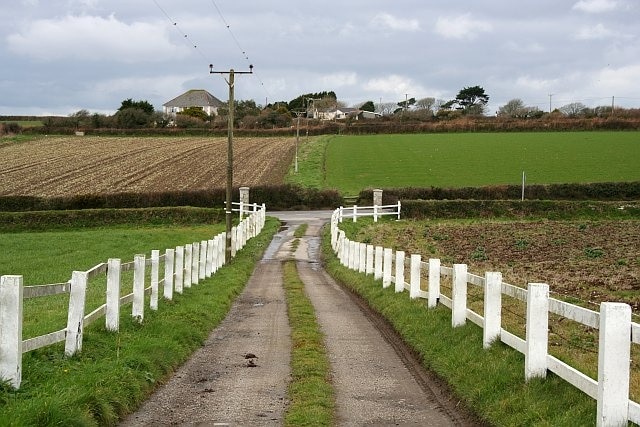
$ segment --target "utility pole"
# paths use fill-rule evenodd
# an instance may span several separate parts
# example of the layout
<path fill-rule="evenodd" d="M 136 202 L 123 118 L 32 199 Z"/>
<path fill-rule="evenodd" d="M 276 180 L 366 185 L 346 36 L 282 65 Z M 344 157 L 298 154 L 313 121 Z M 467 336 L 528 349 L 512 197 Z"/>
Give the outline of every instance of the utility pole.
<path fill-rule="evenodd" d="M 217 74 L 228 75 L 229 79 L 224 78 L 229 87 L 228 116 L 228 135 L 227 160 L 226 204 L 225 208 L 226 230 L 225 255 L 226 263 L 231 261 L 231 250 L 232 210 L 232 197 L 233 175 L 233 137 L 234 115 L 234 86 L 235 74 L 253 74 L 253 65 L 249 65 L 250 71 L 234 71 L 234 68 L 228 71 L 214 71 L 212 64 L 209 64 L 210 74 Z"/>
<path fill-rule="evenodd" d="M 306 112 L 304 111 L 294 111 L 294 115 L 295 113 L 297 117 L 296 132 L 296 139 L 295 154 L 294 171 L 297 175 L 298 171 L 298 155 L 299 137 L 300 117 L 302 114 L 306 114 Z"/>

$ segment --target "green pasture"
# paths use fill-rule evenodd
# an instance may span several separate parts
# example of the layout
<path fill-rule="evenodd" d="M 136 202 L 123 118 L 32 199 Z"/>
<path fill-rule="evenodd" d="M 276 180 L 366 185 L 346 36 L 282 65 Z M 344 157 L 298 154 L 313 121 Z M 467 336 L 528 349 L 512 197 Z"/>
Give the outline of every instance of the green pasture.
<path fill-rule="evenodd" d="M 40 127 L 44 125 L 44 123 L 40 120 L 2 120 L 0 123 L 16 123 L 23 128 Z"/>
<path fill-rule="evenodd" d="M 323 187 L 337 189 L 346 194 L 355 194 L 364 188 L 417 187 L 462 187 L 521 183 L 523 170 L 529 184 L 640 181 L 640 132 L 549 132 L 545 133 L 473 133 L 342 136 L 335 137 L 328 142 L 324 160 Z"/>

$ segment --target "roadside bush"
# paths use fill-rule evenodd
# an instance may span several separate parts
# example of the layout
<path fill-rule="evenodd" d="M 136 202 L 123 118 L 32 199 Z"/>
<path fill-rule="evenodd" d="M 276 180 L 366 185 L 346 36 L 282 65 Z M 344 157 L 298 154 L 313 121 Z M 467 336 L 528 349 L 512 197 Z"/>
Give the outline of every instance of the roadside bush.
<path fill-rule="evenodd" d="M 219 189 L 167 192 L 139 193 L 89 194 L 50 198 L 29 196 L 0 196 L 0 211 L 10 212 L 29 211 L 138 208 L 188 206 L 195 207 L 218 208 L 224 207 L 226 196 L 226 189 Z M 325 190 L 311 189 L 290 185 L 251 187 L 250 192 L 250 203 L 265 203 L 268 210 L 332 209 L 338 207 L 343 203 L 342 198 L 336 190 Z M 233 188 L 233 201 L 239 200 L 239 188 Z"/>
<path fill-rule="evenodd" d="M 569 219 L 578 217 L 591 218 L 640 218 L 640 203 L 628 204 L 623 204 L 619 202 L 575 201 L 527 200 L 523 201 L 507 200 L 402 200 L 402 218 L 423 219 L 484 218 L 506 218 L 521 219 L 528 218 Z"/>
<path fill-rule="evenodd" d="M 633 182 L 583 183 L 562 184 L 530 185 L 525 187 L 525 199 L 532 200 L 640 200 L 640 181 Z M 493 185 L 495 186 L 451 188 L 428 187 L 424 188 L 397 188 L 383 189 L 383 204 L 394 204 L 399 200 L 515 200 L 520 200 L 522 187 L 518 185 Z M 360 192 L 359 199 L 369 201 L 373 199 L 373 189 L 367 189 Z"/>

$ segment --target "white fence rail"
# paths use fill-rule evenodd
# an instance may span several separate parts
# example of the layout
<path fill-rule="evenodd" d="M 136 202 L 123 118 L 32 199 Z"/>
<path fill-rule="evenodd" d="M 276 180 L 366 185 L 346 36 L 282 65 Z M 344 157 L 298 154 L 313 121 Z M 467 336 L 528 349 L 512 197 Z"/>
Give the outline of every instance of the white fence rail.
<path fill-rule="evenodd" d="M 393 215 L 400 219 L 401 203 L 399 200 L 397 204 L 389 205 L 359 206 L 355 205 L 350 207 L 340 207 L 338 210 L 338 221 L 342 223 L 344 218 L 350 218 L 356 223 L 358 217 L 369 216 L 373 217 L 375 223 L 376 221 L 377 223 L 378 217 L 386 215 Z"/>
<path fill-rule="evenodd" d="M 159 287 L 163 287 L 163 299 L 172 300 L 174 291 L 179 293 L 206 278 L 210 277 L 225 264 L 225 233 L 221 233 L 211 239 L 167 249 L 161 256 L 158 249 L 151 251 L 151 258 L 146 260 L 145 255 L 135 255 L 134 261 L 122 264 L 120 259 L 110 259 L 105 263 L 99 264 L 86 271 L 74 271 L 69 282 L 48 285 L 24 286 L 22 275 L 1 275 L 0 286 L 0 379 L 7 380 L 16 390 L 20 387 L 22 372 L 22 354 L 37 349 L 60 342 L 65 342 L 65 355 L 70 356 L 82 350 L 84 327 L 105 316 L 106 328 L 111 331 L 119 330 L 120 308 L 132 303 L 132 316 L 140 321 L 144 319 L 145 295 L 150 294 L 149 309 L 158 310 Z M 23 299 L 51 296 L 62 293 L 69 294 L 67 326 L 63 329 L 39 336 L 23 340 Z M 232 256 L 246 245 L 248 240 L 258 235 L 264 226 L 266 215 L 265 204 L 258 206 L 254 205 L 253 210 L 237 226 L 232 228 Z M 89 279 L 107 273 L 106 303 L 89 313 L 85 314 L 86 290 Z M 121 273 L 133 269 L 133 293 L 120 297 Z M 151 267 L 150 283 L 145 285 L 145 269 Z M 164 263 L 164 277 L 159 279 L 160 263 Z"/>
<path fill-rule="evenodd" d="M 394 282 L 396 293 L 408 290 L 410 298 L 423 298 L 428 300 L 427 307 L 432 308 L 441 303 L 452 310 L 452 328 L 464 325 L 468 320 L 483 328 L 483 346 L 488 349 L 497 339 L 525 355 L 524 372 L 526 380 L 536 377 L 545 377 L 547 371 L 551 371 L 597 401 L 597 413 L 596 426 L 615 426 L 626 425 L 629 420 L 640 425 L 640 404 L 629 399 L 630 357 L 631 343 L 640 343 L 640 325 L 631 322 L 631 307 L 626 304 L 605 302 L 600 305 L 600 313 L 549 297 L 548 284 L 531 283 L 524 289 L 502 282 L 502 275 L 498 272 L 488 272 L 481 276 L 468 273 L 466 264 L 456 264 L 451 267 L 441 266 L 439 259 L 429 259 L 428 263 L 422 262 L 420 254 L 412 254 L 407 262 L 404 252 L 387 249 L 349 240 L 339 226 L 343 216 L 343 209 L 336 209 L 331 220 L 331 241 L 333 249 L 344 266 L 357 271 L 374 275 L 374 279 L 381 279 L 383 288 Z M 571 366 L 548 354 L 548 313 L 553 313 L 592 328 L 599 329 L 598 380 L 593 379 Z M 523 339 L 504 329 L 501 323 L 502 295 L 507 295 L 526 303 L 526 335 Z M 477 286 L 483 289 L 484 305 L 483 316 L 467 308 L 467 285 Z M 440 293 L 440 281 L 441 277 L 450 277 L 452 281 L 451 299 Z M 423 277 L 429 277 L 426 284 L 427 292 L 421 289 Z M 404 277 L 405 267 L 409 267 L 410 275 L 408 283 Z"/>

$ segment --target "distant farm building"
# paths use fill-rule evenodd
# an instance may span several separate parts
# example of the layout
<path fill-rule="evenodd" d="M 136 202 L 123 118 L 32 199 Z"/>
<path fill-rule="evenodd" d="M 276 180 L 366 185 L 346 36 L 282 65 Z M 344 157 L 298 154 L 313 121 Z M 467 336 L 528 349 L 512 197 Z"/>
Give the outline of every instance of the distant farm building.
<path fill-rule="evenodd" d="M 168 116 L 173 116 L 187 108 L 194 107 L 199 107 L 210 116 L 217 115 L 218 108 L 226 104 L 205 90 L 189 90 L 181 95 L 163 104 L 163 113 Z"/>
<path fill-rule="evenodd" d="M 316 114 L 312 117 L 322 120 L 343 120 L 350 117 L 356 120 L 363 119 L 372 119 L 382 116 L 378 113 L 361 110 L 357 108 L 340 107 L 340 108 L 329 109 L 324 111 L 315 111 Z"/>

